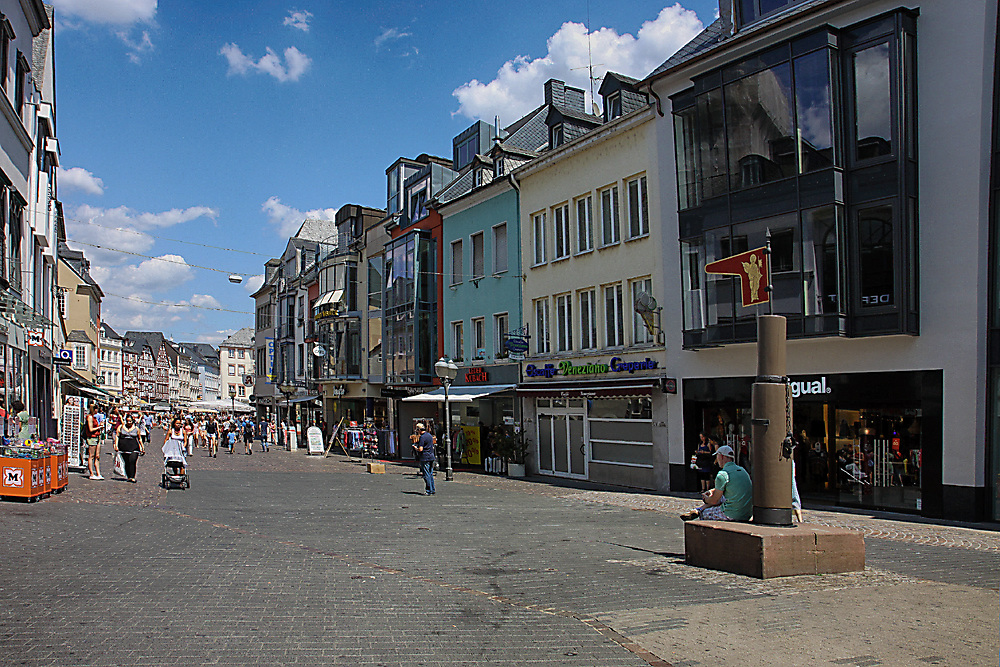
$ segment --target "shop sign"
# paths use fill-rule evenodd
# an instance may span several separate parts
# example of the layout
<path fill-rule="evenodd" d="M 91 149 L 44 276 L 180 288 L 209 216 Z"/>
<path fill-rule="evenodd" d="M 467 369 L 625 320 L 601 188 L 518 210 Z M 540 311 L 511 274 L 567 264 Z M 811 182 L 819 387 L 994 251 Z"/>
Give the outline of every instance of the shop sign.
<path fill-rule="evenodd" d="M 789 384 L 791 396 L 794 398 L 798 398 L 803 395 L 810 394 L 827 394 L 832 393 L 832 388 L 827 386 L 827 378 L 824 376 L 818 380 L 812 381 L 790 381 Z"/>
<path fill-rule="evenodd" d="M 505 346 L 508 352 L 522 354 L 527 352 L 529 346 L 526 338 L 518 336 L 509 336 L 505 342 Z"/>
<path fill-rule="evenodd" d="M 767 289 L 769 281 L 768 258 L 768 250 L 762 247 L 712 262 L 705 266 L 705 273 L 712 274 L 731 275 L 740 277 L 742 305 L 747 307 L 768 302 L 770 297 Z"/>
<path fill-rule="evenodd" d="M 382 387 L 380 390 L 380 396 L 386 398 L 403 398 L 421 394 L 432 388 L 430 387 L 412 387 L 403 386 L 399 387 Z"/>
<path fill-rule="evenodd" d="M 52 361 L 53 365 L 70 365 L 73 360 L 73 351 L 69 349 L 60 349 L 53 357 Z"/>
<path fill-rule="evenodd" d="M 612 357 L 608 364 L 597 363 L 576 365 L 569 361 L 559 362 L 558 367 L 553 364 L 546 364 L 541 369 L 532 364 L 526 365 L 525 372 L 526 377 L 543 377 L 549 380 L 557 375 L 569 376 L 574 375 L 588 375 L 618 373 L 627 373 L 632 374 L 639 370 L 652 370 L 658 368 L 659 362 L 646 357 L 643 361 L 625 362 L 619 357 Z"/>
<path fill-rule="evenodd" d="M 45 345 L 45 332 L 42 330 L 27 330 L 27 345 L 41 347 Z"/>
<path fill-rule="evenodd" d="M 276 381 L 277 377 L 274 371 L 275 351 L 275 343 L 273 338 L 268 337 L 266 340 L 266 384 L 272 384 Z"/>
<path fill-rule="evenodd" d="M 469 368 L 465 374 L 465 383 L 488 383 L 490 379 L 489 373 L 483 368 Z"/>
<path fill-rule="evenodd" d="M 326 392 L 329 397 L 337 398 L 345 396 L 347 392 L 347 387 L 344 385 L 334 385 Z"/>

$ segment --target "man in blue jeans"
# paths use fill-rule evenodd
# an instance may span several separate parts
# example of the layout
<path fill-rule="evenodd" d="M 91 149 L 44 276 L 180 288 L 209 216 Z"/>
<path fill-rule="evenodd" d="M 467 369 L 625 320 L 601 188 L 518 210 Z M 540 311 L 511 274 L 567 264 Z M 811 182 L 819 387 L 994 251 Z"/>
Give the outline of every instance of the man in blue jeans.
<path fill-rule="evenodd" d="M 417 454 L 425 484 L 425 495 L 433 495 L 435 491 L 433 472 L 435 457 L 435 449 L 434 436 L 427 432 L 423 423 L 418 423 L 416 427 L 419 437 L 414 449 Z"/>

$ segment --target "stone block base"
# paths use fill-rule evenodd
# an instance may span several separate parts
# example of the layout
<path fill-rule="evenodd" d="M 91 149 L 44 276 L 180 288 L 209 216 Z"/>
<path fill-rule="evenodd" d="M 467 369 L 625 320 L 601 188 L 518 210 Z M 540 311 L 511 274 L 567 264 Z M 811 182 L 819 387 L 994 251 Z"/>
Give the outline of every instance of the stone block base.
<path fill-rule="evenodd" d="M 367 462 L 367 472 L 375 474 L 385 474 L 385 467 L 384 463 L 378 462 Z"/>
<path fill-rule="evenodd" d="M 861 532 L 838 528 L 800 524 L 793 527 L 776 527 L 734 522 L 690 521 L 685 524 L 685 550 L 687 564 L 764 579 L 786 576 L 863 571 L 865 566 L 865 545 Z"/>

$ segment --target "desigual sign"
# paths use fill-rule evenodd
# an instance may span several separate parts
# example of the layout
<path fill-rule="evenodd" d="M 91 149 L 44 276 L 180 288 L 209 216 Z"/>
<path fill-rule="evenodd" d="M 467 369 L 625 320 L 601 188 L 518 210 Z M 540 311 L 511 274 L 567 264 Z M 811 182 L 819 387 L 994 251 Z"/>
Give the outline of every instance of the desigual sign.
<path fill-rule="evenodd" d="M 789 382 L 790 393 L 793 398 L 798 398 L 803 395 L 808 394 L 831 394 L 833 389 L 827 386 L 827 378 L 824 376 L 818 380 L 812 381 L 797 381 L 793 380 Z"/>
<path fill-rule="evenodd" d="M 615 373 L 627 373 L 631 374 L 643 370 L 652 370 L 658 368 L 659 362 L 646 357 L 643 361 L 625 361 L 619 357 L 612 357 L 608 364 L 598 363 L 577 365 L 568 360 L 553 364 L 546 364 L 542 367 L 538 367 L 532 364 L 526 365 L 525 372 L 526 377 L 542 377 L 550 379 L 558 375 L 566 376 L 581 375 L 593 375 Z"/>

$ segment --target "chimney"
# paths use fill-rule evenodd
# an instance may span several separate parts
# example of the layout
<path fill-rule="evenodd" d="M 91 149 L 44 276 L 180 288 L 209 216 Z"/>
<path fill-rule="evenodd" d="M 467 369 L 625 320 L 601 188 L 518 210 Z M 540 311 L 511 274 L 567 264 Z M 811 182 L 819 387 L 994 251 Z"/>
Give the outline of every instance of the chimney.
<path fill-rule="evenodd" d="M 582 113 L 586 113 L 585 108 L 585 92 L 581 89 L 567 86 L 564 90 L 565 107 Z"/>
<path fill-rule="evenodd" d="M 544 84 L 544 98 L 545 104 L 560 107 L 565 107 L 565 85 L 563 81 L 551 79 Z"/>
<path fill-rule="evenodd" d="M 728 35 L 732 35 L 734 31 L 733 28 L 734 25 L 733 20 L 733 0 L 719 0 L 719 14 L 722 21 L 725 32 Z"/>

